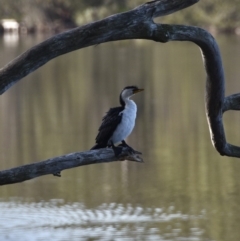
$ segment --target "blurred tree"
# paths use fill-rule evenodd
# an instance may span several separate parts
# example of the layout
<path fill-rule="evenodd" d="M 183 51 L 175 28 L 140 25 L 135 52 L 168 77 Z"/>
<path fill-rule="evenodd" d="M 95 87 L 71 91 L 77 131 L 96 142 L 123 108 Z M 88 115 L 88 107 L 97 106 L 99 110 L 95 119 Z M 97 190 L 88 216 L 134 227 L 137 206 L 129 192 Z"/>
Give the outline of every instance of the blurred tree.
<path fill-rule="evenodd" d="M 26 25 L 40 29 L 45 28 L 61 30 L 65 28 L 75 27 L 76 23 L 81 24 L 87 22 L 96 20 L 117 12 L 125 11 L 146 2 L 145 0 L 134 0 L 130 1 L 122 0 L 43 0 L 0 0 L 1 7 L 0 10 L 0 18 L 14 18 L 20 21 L 24 21 Z M 201 1 L 192 8 L 187 9 L 166 17 L 162 21 L 172 23 L 185 23 L 199 25 L 205 27 L 210 27 L 222 31 L 230 30 L 231 31 L 240 27 L 240 0 L 213 0 L 209 1 Z"/>
<path fill-rule="evenodd" d="M 6 18 L 10 18 L 21 19 L 23 12 L 22 6 L 26 5 L 24 0 L 17 0 L 19 1 L 11 0 L 0 0 L 0 6 L 1 4 L 0 13 L 0 17 L 1 19 Z"/>
<path fill-rule="evenodd" d="M 75 27 L 76 26 L 74 18 L 74 6 L 73 2 L 65 0 L 47 0 L 43 1 L 39 0 L 32 0 L 32 3 L 35 9 L 36 7 L 42 14 L 44 18 L 45 22 L 46 22 L 52 25 L 51 28 L 55 29 L 60 31 L 62 29 Z"/>
<path fill-rule="evenodd" d="M 160 21 L 164 23 L 169 23 L 188 24 L 201 26 L 205 28 L 211 29 L 212 31 L 227 32 L 234 32 L 240 25 L 240 14 L 239 16 L 240 8 L 240 0 L 231 0 L 227 1 L 221 0 L 212 0 L 210 1 L 201 1 L 193 7 L 184 10 L 165 17 Z"/>

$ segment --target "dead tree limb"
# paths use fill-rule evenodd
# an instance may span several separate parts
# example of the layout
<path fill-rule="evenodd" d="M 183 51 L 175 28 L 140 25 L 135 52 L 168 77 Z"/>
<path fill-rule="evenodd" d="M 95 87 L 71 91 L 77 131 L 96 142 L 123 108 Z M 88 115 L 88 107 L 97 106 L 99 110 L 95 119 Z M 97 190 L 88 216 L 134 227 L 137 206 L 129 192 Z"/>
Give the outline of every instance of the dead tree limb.
<path fill-rule="evenodd" d="M 24 52 L 0 70 L 0 94 L 4 93 L 9 88 L 18 81 L 46 63 L 52 59 L 75 50 L 111 41 L 131 39 L 147 39 L 154 40 L 155 35 L 154 33 L 157 27 L 157 25 L 153 22 L 153 18 L 166 15 L 177 11 L 187 7 L 199 1 L 197 0 L 156 0 L 142 5 L 130 11 L 113 15 L 102 20 L 91 23 L 81 27 L 76 28 L 54 36 Z M 164 42 L 168 40 L 165 35 L 165 32 L 158 32 L 157 40 Z"/>
<path fill-rule="evenodd" d="M 7 170 L 0 171 L 0 185 L 3 185 L 17 183 L 32 179 L 40 176 L 45 175 L 52 174 L 56 176 L 60 176 L 60 172 L 63 170 L 86 165 L 101 163 L 106 163 L 116 161 L 122 161 L 126 160 L 131 161 L 138 162 L 142 163 L 143 161 L 138 152 L 134 153 L 130 153 L 127 148 L 124 148 L 119 158 L 116 158 L 112 149 L 108 148 L 103 149 L 94 150 L 83 152 L 71 153 L 66 155 L 53 158 L 43 161 L 25 165 Z"/>
<path fill-rule="evenodd" d="M 217 151 L 222 155 L 236 157 L 240 157 L 240 147 L 232 145 L 226 142 L 222 116 L 225 111 L 232 110 L 240 110 L 240 94 L 237 94 L 225 97 L 225 86 L 224 74 L 220 52 L 217 43 L 210 33 L 198 27 L 178 25 L 157 24 L 152 20 L 156 17 L 163 16 L 177 11 L 190 6 L 199 0 L 155 0 L 142 5 L 130 11 L 113 15 L 105 19 L 56 35 L 26 51 L 0 70 L 0 95 L 4 92 L 19 80 L 54 58 L 72 51 L 101 43 L 112 41 L 130 39 L 146 39 L 164 43 L 170 41 L 190 41 L 196 44 L 200 47 L 207 76 L 206 85 L 206 96 L 205 100 L 206 112 L 212 142 Z M 102 162 L 117 161 L 111 150 L 104 150 L 102 149 L 81 153 L 70 154 L 66 156 L 59 157 L 43 162 L 31 164 L 21 167 L 0 172 L 0 184 L 14 183 L 26 180 L 42 175 L 53 173 L 57 173 L 62 170 L 73 167 Z M 89 159 L 89 155 L 94 155 L 93 159 Z M 113 156 L 104 156 L 104 153 Z M 14 178 L 15 174 L 20 179 Z"/>
<path fill-rule="evenodd" d="M 206 85 L 205 105 L 206 109 L 206 114 L 210 132 L 212 143 L 213 145 L 220 154 L 233 157 L 240 157 L 240 147 L 229 144 L 226 140 L 224 129 L 222 116 L 225 111 L 230 110 L 240 110 L 240 94 L 231 95 L 225 98 L 225 82 L 224 73 L 220 51 L 217 43 L 210 33 L 200 28 L 191 26 L 171 25 L 158 25 L 159 30 L 161 33 L 164 32 L 168 35 L 169 41 L 191 41 L 199 46 L 202 54 L 204 66 L 207 74 Z"/>

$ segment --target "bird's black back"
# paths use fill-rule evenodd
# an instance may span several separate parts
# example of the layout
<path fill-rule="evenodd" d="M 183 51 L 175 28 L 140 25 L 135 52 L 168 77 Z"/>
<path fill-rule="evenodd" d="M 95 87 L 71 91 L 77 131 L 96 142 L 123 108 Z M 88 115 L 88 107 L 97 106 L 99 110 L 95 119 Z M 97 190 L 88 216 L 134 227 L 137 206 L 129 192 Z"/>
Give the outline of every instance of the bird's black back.
<path fill-rule="evenodd" d="M 120 107 L 111 108 L 102 119 L 102 123 L 98 130 L 99 132 L 96 138 L 96 142 L 97 144 L 91 149 L 94 149 L 103 148 L 108 146 L 108 141 L 113 134 L 113 133 L 116 129 L 122 118 L 122 114 L 119 113 L 125 109 L 122 106 Z"/>

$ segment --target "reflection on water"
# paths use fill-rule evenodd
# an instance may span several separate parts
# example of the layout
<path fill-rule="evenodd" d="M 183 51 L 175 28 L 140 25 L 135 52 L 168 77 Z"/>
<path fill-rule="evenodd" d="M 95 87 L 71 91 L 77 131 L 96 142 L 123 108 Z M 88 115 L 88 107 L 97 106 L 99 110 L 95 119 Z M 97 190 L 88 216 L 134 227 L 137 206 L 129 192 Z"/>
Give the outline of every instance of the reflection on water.
<path fill-rule="evenodd" d="M 204 82 L 205 76 L 198 48 L 191 43 L 175 43 L 161 44 L 144 41 L 125 41 L 114 43 L 110 43 L 88 48 L 65 55 L 53 60 L 20 82 L 0 97 L 0 169 L 5 169 L 76 151 L 88 150 L 94 143 L 94 139 L 102 117 L 109 107 L 118 105 L 118 95 L 123 86 L 135 84 L 146 89 L 143 93 L 134 97 L 138 107 L 138 116 L 136 127 L 127 142 L 137 150 L 143 151 L 144 164 L 121 162 L 86 166 L 62 172 L 62 177 L 46 176 L 22 183 L 0 187 L 0 233 L 4 234 L 4 240 L 15 240 L 20 237 L 24 240 L 52 240 L 82 240 L 116 240 L 152 240 L 204 240 L 233 241 L 240 240 L 239 221 L 240 205 L 240 161 L 235 158 L 221 157 L 211 145 L 204 109 Z M 240 72 L 238 65 L 240 61 L 240 41 L 236 39 L 219 39 L 220 47 L 222 51 L 227 80 L 226 87 L 227 94 L 240 92 L 239 84 Z M 18 45 L 9 47 L 0 42 L 0 65 L 2 66 L 26 49 L 42 40 L 38 37 L 19 39 Z M 240 145 L 239 116 L 238 112 L 228 112 L 224 118 L 228 142 Z"/>
<path fill-rule="evenodd" d="M 156 208 L 144 208 L 140 206 L 135 207 L 130 204 L 125 205 L 113 203 L 108 204 L 104 203 L 100 206 L 92 209 L 88 209 L 81 203 L 64 204 L 64 200 L 52 200 L 48 202 L 43 201 L 38 203 L 22 203 L 18 201 L 0 202 L 1 215 L 0 219 L 2 231 L 1 234 L 1 241 L 6 240 L 14 240 L 18 236 L 20 240 L 32 240 L 32 236 L 36 240 L 84 240 L 87 238 L 98 238 L 98 240 L 127 240 L 131 239 L 138 240 L 144 239 L 149 240 L 167 240 L 178 237 L 178 240 L 200 240 L 203 232 L 200 228 L 196 227 L 196 223 L 201 222 L 205 219 L 204 214 L 196 216 L 185 215 L 180 212 L 175 212 L 174 207 L 170 207 L 166 209 Z M 186 232 L 182 229 L 185 223 L 190 223 L 192 220 L 192 224 L 186 239 Z M 61 230 L 55 233 L 54 230 Z"/>

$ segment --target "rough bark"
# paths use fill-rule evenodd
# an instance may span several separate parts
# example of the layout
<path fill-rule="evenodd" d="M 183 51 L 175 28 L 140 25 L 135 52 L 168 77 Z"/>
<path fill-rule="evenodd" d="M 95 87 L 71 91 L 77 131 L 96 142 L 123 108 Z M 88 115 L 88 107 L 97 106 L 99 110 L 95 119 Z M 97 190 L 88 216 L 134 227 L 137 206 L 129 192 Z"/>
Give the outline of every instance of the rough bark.
<path fill-rule="evenodd" d="M 53 158 L 43 161 L 25 165 L 7 170 L 0 171 L 0 185 L 3 185 L 17 183 L 32 179 L 40 176 L 45 175 L 52 174 L 56 176 L 60 176 L 60 172 L 63 170 L 86 165 L 101 163 L 106 163 L 116 161 L 123 161 L 125 160 L 142 163 L 143 162 L 142 158 L 137 154 L 141 154 L 139 152 L 133 153 L 129 152 L 128 148 L 123 148 L 121 155 L 117 158 L 116 158 L 112 149 L 107 148 L 105 149 L 94 150 L 83 152 L 71 153 L 66 155 Z"/>
<path fill-rule="evenodd" d="M 225 82 L 221 56 L 217 43 L 210 33 L 200 28 L 191 26 L 175 25 L 157 24 L 152 20 L 156 17 L 163 16 L 177 11 L 190 6 L 199 0 L 155 0 L 142 5 L 130 11 L 113 15 L 105 19 L 56 35 L 26 51 L 0 70 L 0 94 L 4 93 L 8 88 L 27 75 L 54 58 L 72 51 L 101 43 L 112 41 L 128 39 L 146 39 L 164 43 L 170 41 L 190 41 L 196 44 L 200 47 L 207 76 L 206 85 L 206 96 L 205 100 L 206 112 L 211 138 L 213 145 L 220 154 L 235 157 L 240 157 L 240 147 L 232 145 L 226 142 L 222 116 L 226 110 L 240 110 L 240 94 L 237 94 L 225 97 Z M 93 155 L 92 151 L 80 154 L 72 154 L 46 161 L 45 164 L 31 164 L 26 166 L 0 172 L 0 183 L 4 184 L 4 180 L 8 183 L 18 182 L 16 181 L 6 181 L 7 179 L 14 178 L 15 173 L 19 176 L 27 176 L 27 179 L 18 180 L 23 181 L 38 176 L 57 172 L 67 168 L 84 165 L 102 162 L 109 162 L 109 157 L 102 158 L 104 151 L 103 149 L 94 151 L 94 159 L 84 159 L 89 155 Z M 71 162 L 65 162 L 71 156 Z M 104 150 L 109 154 L 111 150 Z M 116 160 L 112 154 L 112 161 Z M 76 158 L 81 156 L 80 161 Z"/>
<path fill-rule="evenodd" d="M 157 25 L 153 22 L 153 18 L 156 17 L 166 15 L 189 6 L 197 2 L 199 0 L 158 0 L 156 1 L 152 1 L 142 5 L 130 11 L 110 16 L 105 19 L 88 24 L 84 26 L 73 29 L 54 36 L 24 52 L 0 70 L 0 94 L 4 93 L 9 88 L 18 81 L 46 63 L 52 59 L 75 50 L 102 43 L 112 41 L 128 39 L 149 39 L 154 40 L 153 35 Z M 159 32 L 157 38 L 159 40 L 165 41 L 165 32 Z"/>
<path fill-rule="evenodd" d="M 205 101 L 206 113 L 211 139 L 213 145 L 220 154 L 233 157 L 240 157 L 240 147 L 229 144 L 226 140 L 222 116 L 225 111 L 230 110 L 240 110 L 240 94 L 236 94 L 226 97 L 225 96 L 225 84 L 224 71 L 220 51 L 216 41 L 211 34 L 203 29 L 196 27 L 191 26 L 171 25 L 158 25 L 159 31 L 164 32 L 168 35 L 169 41 L 190 41 L 198 45 L 200 48 L 207 77 L 206 80 L 206 86 Z"/>

